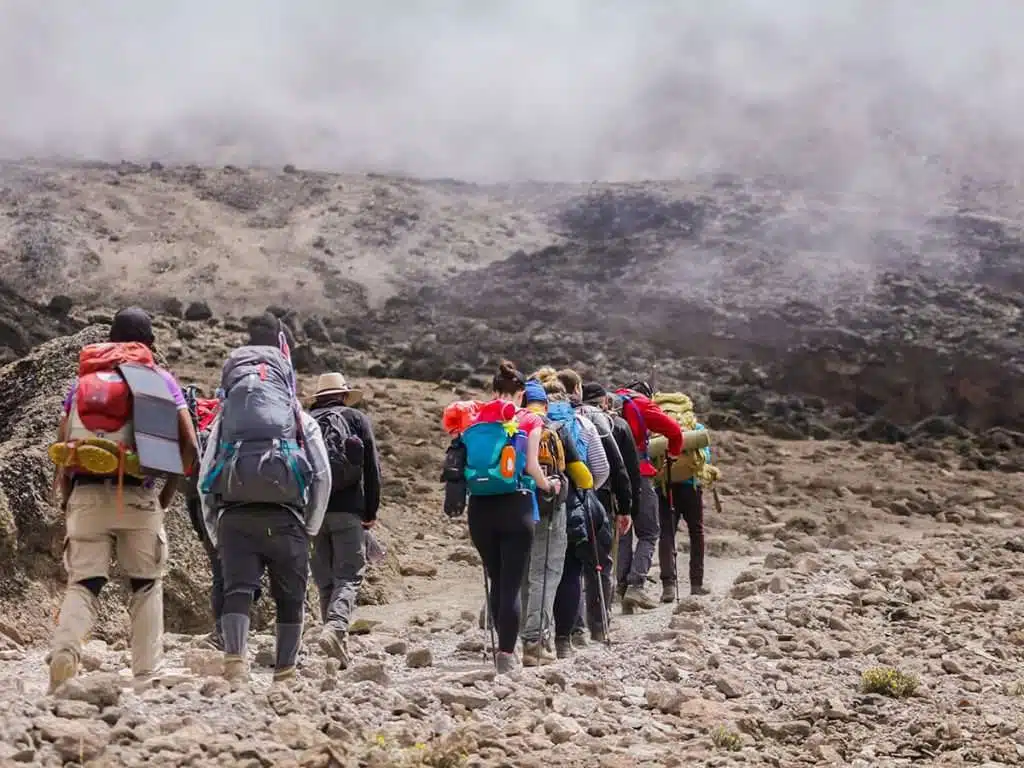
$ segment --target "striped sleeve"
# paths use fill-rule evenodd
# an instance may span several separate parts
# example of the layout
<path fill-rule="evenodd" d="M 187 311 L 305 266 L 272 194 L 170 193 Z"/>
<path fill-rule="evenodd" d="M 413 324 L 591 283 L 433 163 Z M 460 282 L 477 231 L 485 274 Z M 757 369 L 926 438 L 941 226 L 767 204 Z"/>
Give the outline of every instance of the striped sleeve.
<path fill-rule="evenodd" d="M 593 477 L 594 488 L 599 489 L 606 483 L 610 475 L 610 464 L 598 431 L 595 425 L 585 417 L 578 415 L 585 437 L 587 445 L 587 463 Z"/>

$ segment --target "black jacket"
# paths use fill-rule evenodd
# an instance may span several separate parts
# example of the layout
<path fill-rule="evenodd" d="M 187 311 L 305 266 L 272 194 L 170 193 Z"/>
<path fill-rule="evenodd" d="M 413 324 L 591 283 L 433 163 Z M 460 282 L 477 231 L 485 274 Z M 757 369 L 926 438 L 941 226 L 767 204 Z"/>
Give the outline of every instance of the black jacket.
<path fill-rule="evenodd" d="M 641 486 L 640 457 L 629 425 L 620 415 L 609 413 L 613 426 L 612 434 L 626 473 L 630 481 L 631 498 L 627 513 L 632 517 L 639 507 Z M 620 505 L 619 514 L 624 514 L 621 506 L 622 502 L 618 501 Z"/>
<path fill-rule="evenodd" d="M 380 504 L 381 492 L 381 464 L 370 418 L 362 412 L 351 407 L 337 405 L 331 407 L 340 413 L 348 425 L 351 432 L 362 440 L 364 447 L 363 474 L 361 482 L 357 485 L 331 493 L 326 514 L 347 513 L 357 514 L 366 522 L 376 520 Z"/>
<path fill-rule="evenodd" d="M 610 472 L 608 481 L 598 492 L 603 497 L 615 499 L 618 515 L 632 515 L 633 503 L 633 482 L 614 432 L 615 427 L 613 415 L 592 406 L 575 405 L 579 410 L 595 424 L 609 462 Z M 612 511 L 609 507 L 608 512 Z"/>

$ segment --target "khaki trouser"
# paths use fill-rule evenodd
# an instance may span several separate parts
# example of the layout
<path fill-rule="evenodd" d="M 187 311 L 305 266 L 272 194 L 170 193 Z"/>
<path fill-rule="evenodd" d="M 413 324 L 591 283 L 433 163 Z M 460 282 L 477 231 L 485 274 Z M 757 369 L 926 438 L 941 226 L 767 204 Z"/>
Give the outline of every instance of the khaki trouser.
<path fill-rule="evenodd" d="M 80 582 L 90 579 L 108 579 L 112 556 L 116 558 L 122 574 L 130 579 L 151 581 L 132 591 L 130 602 L 132 670 L 136 676 L 155 672 L 162 658 L 163 602 L 162 579 L 167 561 L 168 549 L 163 517 L 156 490 L 127 485 L 123 489 L 123 508 L 119 508 L 116 481 L 101 484 L 83 484 L 74 486 L 67 505 L 67 531 L 64 544 L 64 566 L 68 576 L 68 584 L 52 644 L 52 650 L 70 650 L 78 659 L 82 645 L 93 628 L 98 607 L 98 596 Z"/>

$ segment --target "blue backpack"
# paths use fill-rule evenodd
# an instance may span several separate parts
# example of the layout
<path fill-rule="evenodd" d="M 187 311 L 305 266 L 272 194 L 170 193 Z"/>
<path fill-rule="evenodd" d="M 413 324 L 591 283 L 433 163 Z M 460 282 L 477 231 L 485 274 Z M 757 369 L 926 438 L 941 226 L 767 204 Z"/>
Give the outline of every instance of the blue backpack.
<path fill-rule="evenodd" d="M 482 422 L 474 424 L 462 433 L 461 440 L 466 450 L 465 477 L 469 496 L 489 496 L 509 494 L 530 488 L 529 478 L 524 477 L 526 465 L 527 441 L 525 433 L 518 428 L 518 423 L 514 420 L 509 422 Z"/>
<path fill-rule="evenodd" d="M 579 460 L 585 464 L 588 464 L 588 445 L 574 408 L 567 402 L 558 401 L 549 403 L 547 416 L 552 420 L 564 426 L 573 440 Z"/>

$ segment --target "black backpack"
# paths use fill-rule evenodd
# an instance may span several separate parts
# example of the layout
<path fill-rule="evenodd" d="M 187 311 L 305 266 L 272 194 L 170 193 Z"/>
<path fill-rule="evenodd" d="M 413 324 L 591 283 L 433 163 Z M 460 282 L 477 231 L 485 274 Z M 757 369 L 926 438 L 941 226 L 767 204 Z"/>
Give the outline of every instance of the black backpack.
<path fill-rule="evenodd" d="M 354 434 L 338 406 L 313 410 L 311 414 L 319 425 L 328 455 L 332 479 L 332 495 L 339 491 L 358 486 L 362 480 L 365 447 L 360 437 Z"/>

